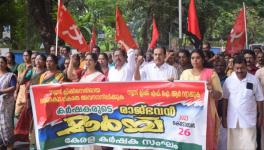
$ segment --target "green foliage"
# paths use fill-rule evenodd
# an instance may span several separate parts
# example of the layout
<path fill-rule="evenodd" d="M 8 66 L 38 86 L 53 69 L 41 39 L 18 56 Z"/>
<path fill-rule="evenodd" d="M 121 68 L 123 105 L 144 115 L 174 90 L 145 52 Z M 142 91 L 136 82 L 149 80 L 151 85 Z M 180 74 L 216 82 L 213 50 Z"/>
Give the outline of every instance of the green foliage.
<path fill-rule="evenodd" d="M 69 1 L 67 8 L 70 10 L 82 32 L 82 33 L 85 37 L 86 41 L 89 42 L 91 38 L 91 35 L 93 27 L 95 26 L 98 34 L 98 31 L 103 31 L 105 35 L 105 37 L 103 40 L 97 39 L 97 42 L 103 51 L 107 51 L 114 47 L 115 45 L 114 39 L 115 29 L 115 7 L 116 1 L 114 0 L 86 0 L 80 1 Z M 125 1 L 124 1 L 120 3 L 122 7 L 123 5 Z"/>
<path fill-rule="evenodd" d="M 242 1 L 238 0 L 228 1 L 230 0 L 209 0 L 211 1 L 205 0 L 196 1 L 197 10 L 199 15 L 200 27 L 201 32 L 204 36 L 204 40 L 209 41 L 218 41 L 218 46 L 222 46 L 222 40 L 226 41 L 227 37 L 230 32 L 239 11 L 243 6 Z M 263 31 L 264 15 L 263 11 L 264 5 L 264 0 L 245 0 L 245 4 L 247 8 L 247 20 L 248 38 L 249 43 L 258 42 L 264 42 Z"/>
<path fill-rule="evenodd" d="M 25 11 L 25 1 L 23 0 L 19 1 L 11 0 L 9 1 L 5 1 L 0 4 L 0 24 L 1 30 L 0 30 L 2 33 L 2 26 L 5 25 L 10 25 L 11 27 L 11 42 L 10 40 L 8 45 L 6 45 L 6 46 L 11 48 L 12 46 L 15 48 L 21 47 L 25 47 L 25 37 L 24 27 L 26 22 Z"/>
<path fill-rule="evenodd" d="M 264 25 L 263 27 L 264 21 L 264 17 L 260 17 L 259 14 L 259 12 L 255 9 L 251 7 L 247 9 L 247 24 L 248 36 L 248 40 L 250 44 L 253 43 L 264 43 Z"/>

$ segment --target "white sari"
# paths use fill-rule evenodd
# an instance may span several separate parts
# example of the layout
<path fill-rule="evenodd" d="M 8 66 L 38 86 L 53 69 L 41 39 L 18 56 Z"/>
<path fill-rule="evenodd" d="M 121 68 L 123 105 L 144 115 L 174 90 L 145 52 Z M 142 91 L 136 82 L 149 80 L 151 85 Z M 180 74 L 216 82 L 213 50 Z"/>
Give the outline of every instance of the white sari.
<path fill-rule="evenodd" d="M 88 82 L 101 82 L 105 81 L 106 78 L 105 75 L 104 75 L 100 72 L 97 71 L 91 74 L 84 74 L 81 78 L 79 82 L 83 83 Z"/>
<path fill-rule="evenodd" d="M 100 82 L 105 81 L 105 76 L 100 72 L 97 71 L 91 74 L 84 74 L 81 78 L 79 82 L 83 83 L 90 82 Z M 89 145 L 87 146 L 78 148 L 74 148 L 74 150 L 102 150 L 101 146 Z"/>

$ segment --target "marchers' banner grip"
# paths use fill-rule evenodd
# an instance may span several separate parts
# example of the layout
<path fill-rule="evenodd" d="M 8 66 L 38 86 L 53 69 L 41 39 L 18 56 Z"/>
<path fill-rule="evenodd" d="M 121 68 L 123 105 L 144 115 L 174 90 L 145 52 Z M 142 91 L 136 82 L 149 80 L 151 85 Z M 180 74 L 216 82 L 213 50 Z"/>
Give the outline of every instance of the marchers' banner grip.
<path fill-rule="evenodd" d="M 51 149 L 57 149 L 69 147 L 85 147 L 89 145 L 101 145 L 106 146 L 138 149 L 149 149 L 154 148 L 158 149 L 201 150 L 206 150 L 206 132 L 208 92 L 206 88 L 206 83 L 201 81 L 193 82 L 179 82 L 126 82 L 104 83 L 73 83 L 40 85 L 35 85 L 30 88 L 30 93 L 33 112 L 36 137 L 37 148 L 42 150 Z"/>

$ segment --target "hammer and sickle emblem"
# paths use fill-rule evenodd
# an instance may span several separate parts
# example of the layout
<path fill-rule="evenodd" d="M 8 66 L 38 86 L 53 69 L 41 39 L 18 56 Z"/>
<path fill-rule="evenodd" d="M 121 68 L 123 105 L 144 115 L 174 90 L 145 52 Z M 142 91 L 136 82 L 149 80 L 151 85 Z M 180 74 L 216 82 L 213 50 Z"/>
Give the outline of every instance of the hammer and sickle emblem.
<path fill-rule="evenodd" d="M 243 32 L 243 31 L 239 33 L 237 33 L 232 29 L 231 33 L 230 37 L 231 35 L 231 42 L 232 44 L 234 40 L 240 38 L 242 36 Z"/>
<path fill-rule="evenodd" d="M 77 29 L 78 27 L 76 25 L 72 25 L 70 28 L 70 30 L 73 30 L 75 34 L 76 35 L 72 35 L 68 30 L 63 31 L 62 34 L 64 35 L 68 35 L 71 39 L 76 40 L 82 45 L 84 43 L 82 39 L 82 34 L 79 33 Z"/>

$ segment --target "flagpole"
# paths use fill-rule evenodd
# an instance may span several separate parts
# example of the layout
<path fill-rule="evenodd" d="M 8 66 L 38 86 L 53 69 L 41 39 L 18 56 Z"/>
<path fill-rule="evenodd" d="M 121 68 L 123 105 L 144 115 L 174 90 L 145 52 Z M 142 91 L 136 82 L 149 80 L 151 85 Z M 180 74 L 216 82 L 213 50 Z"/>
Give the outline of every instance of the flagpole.
<path fill-rule="evenodd" d="M 58 17 L 59 13 L 57 13 L 57 17 L 56 30 L 56 42 L 55 51 L 56 49 L 55 53 L 56 57 L 58 54 L 58 38 L 59 24 L 59 20 L 58 22 L 59 15 Z M 59 12 L 58 9 L 59 11 L 60 1 L 61 0 L 58 0 L 58 8 L 57 12 Z"/>
<path fill-rule="evenodd" d="M 178 9 L 179 15 L 179 39 L 182 39 L 182 0 L 179 0 L 179 4 L 178 8 L 180 9 Z"/>
<path fill-rule="evenodd" d="M 244 16 L 245 29 L 246 43 L 246 49 L 248 49 L 248 42 L 247 29 L 247 25 L 246 14 L 245 3 L 243 2 Z"/>

